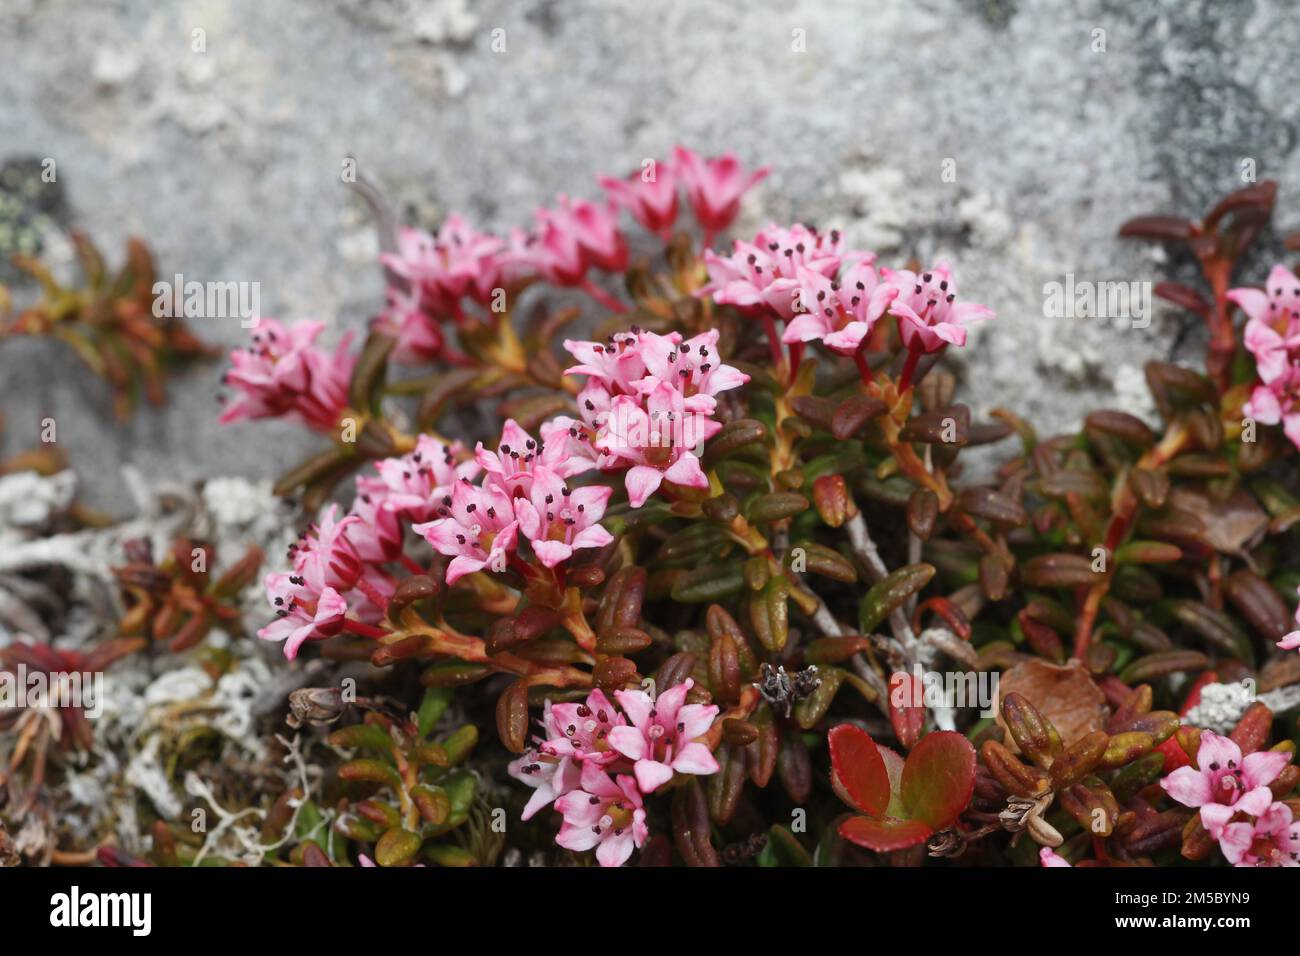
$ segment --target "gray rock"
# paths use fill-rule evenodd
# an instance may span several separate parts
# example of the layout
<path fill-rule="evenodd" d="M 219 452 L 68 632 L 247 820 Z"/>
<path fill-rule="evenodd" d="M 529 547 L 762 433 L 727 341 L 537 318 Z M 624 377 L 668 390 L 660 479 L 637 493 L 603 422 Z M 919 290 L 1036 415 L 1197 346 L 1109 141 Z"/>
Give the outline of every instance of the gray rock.
<path fill-rule="evenodd" d="M 1253 160 L 1259 177 L 1279 178 L 1279 223 L 1296 228 L 1300 170 L 1297 134 L 1300 22 L 1286 1 L 962 0 L 713 4 L 676 0 L 560 4 L 557 0 L 342 0 L 313 4 L 131 0 L 7 0 L 0 13 L 0 158 L 54 158 L 72 222 L 115 252 L 129 233 L 148 238 L 166 276 L 260 283 L 265 314 L 326 319 L 341 327 L 360 327 L 378 303 L 382 285 L 364 212 L 339 180 L 348 153 L 415 219 L 428 222 L 455 207 L 490 228 L 507 229 L 556 191 L 594 195 L 596 173 L 629 169 L 681 142 L 709 152 L 728 149 L 774 170 L 744 214 L 744 230 L 771 218 L 839 225 L 889 259 L 952 257 L 964 294 L 1000 313 L 959 358 L 977 413 L 1004 404 L 1051 430 L 1067 428 L 1099 402 L 1146 413 L 1138 369 L 1147 357 L 1196 356 L 1185 317 L 1159 310 L 1148 329 L 1043 316 L 1043 284 L 1071 273 L 1085 280 L 1158 280 L 1167 269 L 1160 251 L 1114 238 L 1121 220 L 1147 210 L 1195 214 L 1241 182 L 1243 160 Z M 0 342 L 0 385 L 9 451 L 37 443 L 41 417 L 55 416 L 62 446 L 85 476 L 90 502 L 119 510 L 128 500 L 117 470 L 125 462 L 159 477 L 189 480 L 220 474 L 272 477 L 310 451 L 314 441 L 289 425 L 215 426 L 219 362 L 173 383 L 171 404 L 120 426 L 111 416 L 107 390 L 52 342 Z M 234 346 L 245 334 L 232 319 L 207 321 L 197 331 L 214 342 Z M 1271 238 L 1248 277 L 1258 282 L 1278 244 Z M 491 52 L 494 30 L 504 30 L 505 53 Z M 955 161 L 955 183 L 941 177 L 945 158 Z"/>

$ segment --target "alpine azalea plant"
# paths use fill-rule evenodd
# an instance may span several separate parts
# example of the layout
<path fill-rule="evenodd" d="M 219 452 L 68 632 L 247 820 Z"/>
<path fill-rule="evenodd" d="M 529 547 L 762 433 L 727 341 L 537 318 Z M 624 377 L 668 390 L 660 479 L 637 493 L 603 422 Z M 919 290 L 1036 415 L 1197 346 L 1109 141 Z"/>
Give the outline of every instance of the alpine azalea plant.
<path fill-rule="evenodd" d="M 258 636 L 314 678 L 289 696 L 289 720 L 340 761 L 314 799 L 293 788 L 265 807 L 261 854 L 284 864 L 378 867 L 490 864 L 511 853 L 545 864 L 1122 866 L 1207 861 L 1236 866 L 1295 866 L 1300 859 L 1294 720 L 1278 719 L 1299 701 L 1300 280 L 1279 264 L 1261 287 L 1231 287 L 1238 260 L 1273 212 L 1273 184 L 1238 191 L 1198 221 L 1156 215 L 1131 220 L 1121 235 L 1190 245 L 1207 287 L 1161 282 L 1157 293 L 1207 323 L 1205 371 L 1156 362 L 1145 368 L 1159 422 L 1113 408 L 1088 413 L 1075 435 L 1043 435 L 1009 409 L 980 421 L 959 396 L 948 355 L 998 331 L 995 311 L 945 258 L 885 260 L 844 233 L 797 222 L 735 228 L 768 169 L 684 149 L 599 182 L 603 198 L 557 196 L 523 225 L 496 233 L 452 213 L 433 232 L 411 226 L 380 235 L 386 289 L 363 338 L 311 320 L 261 320 L 229 361 L 223 423 L 285 418 L 319 435 L 320 450 L 276 485 L 303 510 L 302 533 L 265 572 Z M 185 570 L 186 539 L 160 564 L 140 547 L 116 573 L 128 609 L 112 659 L 163 639 L 183 653 L 216 626 L 239 632 L 235 595 L 259 573 L 255 550 L 218 579 Z M 109 847 L 98 856 L 112 864 L 201 862 L 206 853 L 159 818 L 148 861 Z M 51 750 L 89 747 L 91 726 L 70 712 L 62 734 L 40 738 Z M 0 666 L 50 668 L 55 658 L 21 644 L 0 654 Z M 966 449 L 1012 441 L 977 472 L 964 469 Z M 45 749 L 10 768 L 40 785 Z M 375 188 L 360 184 L 380 223 L 393 222 Z M 350 683 L 358 661 L 371 665 L 363 695 Z"/>

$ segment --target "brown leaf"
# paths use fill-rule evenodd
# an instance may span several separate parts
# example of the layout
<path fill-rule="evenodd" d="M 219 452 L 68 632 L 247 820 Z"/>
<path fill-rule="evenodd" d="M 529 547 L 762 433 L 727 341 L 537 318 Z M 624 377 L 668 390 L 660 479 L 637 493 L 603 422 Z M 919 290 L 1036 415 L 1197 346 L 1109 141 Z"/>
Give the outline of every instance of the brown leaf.
<path fill-rule="evenodd" d="M 1168 502 L 1174 508 L 1194 514 L 1201 519 L 1205 528 L 1204 540 L 1218 551 L 1228 554 L 1241 554 L 1246 546 L 1265 532 L 1269 518 L 1249 492 L 1240 489 L 1223 501 L 1215 501 L 1203 492 L 1190 487 L 1180 486 L 1171 491 Z"/>
<path fill-rule="evenodd" d="M 1040 660 L 1027 660 L 1002 673 L 999 684 L 999 715 L 996 720 L 1004 730 L 1008 730 L 1001 716 L 1001 700 L 1011 693 L 1022 694 L 1055 726 L 1064 745 L 1068 746 L 1088 734 L 1103 729 L 1107 718 L 1107 709 L 1104 694 L 1094 683 L 1084 667 L 1076 662 L 1060 667 Z M 1008 746 L 1016 749 L 1008 731 Z"/>

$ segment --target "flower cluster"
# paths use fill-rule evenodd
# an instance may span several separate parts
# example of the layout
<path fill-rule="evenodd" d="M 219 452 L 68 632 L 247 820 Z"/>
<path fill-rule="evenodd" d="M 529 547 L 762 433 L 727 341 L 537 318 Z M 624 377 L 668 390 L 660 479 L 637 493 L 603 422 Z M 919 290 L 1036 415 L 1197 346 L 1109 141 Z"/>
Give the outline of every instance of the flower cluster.
<path fill-rule="evenodd" d="M 1201 733 L 1195 766 L 1180 767 L 1161 780 L 1161 786 L 1171 797 L 1186 806 L 1198 808 L 1202 826 L 1219 844 L 1226 858 L 1235 866 L 1300 866 L 1300 824 L 1293 824 L 1291 808 L 1276 800 L 1270 786 L 1290 761 L 1290 754 L 1278 751 L 1258 751 L 1244 756 L 1240 746 L 1231 739 L 1207 730 Z"/>
<path fill-rule="evenodd" d="M 600 177 L 607 199 L 596 202 L 559 195 L 553 206 L 536 209 L 532 230 L 514 227 L 505 238 L 475 229 L 459 214 L 449 214 L 436 235 L 412 227 L 401 230 L 396 251 L 380 256 L 393 281 L 387 292 L 387 306 L 376 318 L 375 327 L 395 337 L 394 358 L 409 363 L 460 358 L 446 346 L 442 323 L 466 319 L 465 301 L 499 313 L 500 299 L 511 285 L 538 278 L 554 286 L 579 288 L 614 312 L 627 308 L 588 278 L 590 270 L 617 273 L 627 269 L 630 249 L 618 222 L 618 209 L 626 209 L 635 221 L 667 242 L 672 236 L 679 210 L 679 190 L 684 187 L 686 198 L 705 235 L 705 246 L 737 216 L 742 195 L 766 176 L 766 168 L 747 173 L 733 153 L 708 159 L 679 146 L 669 162 L 649 160 L 628 178 Z"/>
<path fill-rule="evenodd" d="M 1238 305 L 1248 317 L 1243 336 L 1244 345 L 1254 355 L 1259 379 L 1243 409 L 1245 414 L 1267 425 L 1281 424 L 1288 439 L 1300 449 L 1300 278 L 1283 266 L 1277 265 L 1271 270 L 1263 290 L 1248 288 L 1232 289 L 1227 298 Z"/>
<path fill-rule="evenodd" d="M 653 698 L 641 690 L 615 690 L 616 708 L 601 690 L 594 690 L 582 704 L 545 704 L 541 721 L 543 736 L 536 739 L 536 745 L 508 766 L 511 775 L 535 790 L 522 815 L 525 821 L 553 802 L 565 820 L 556 838 L 557 845 L 576 851 L 594 850 L 602 866 L 620 866 L 648 837 L 643 798 L 671 780 L 675 774 L 710 775 L 720 768 L 709 748 L 697 740 L 708 732 L 719 712 L 718 706 L 684 703 L 695 682 L 688 679 Z"/>
<path fill-rule="evenodd" d="M 888 313 L 896 318 L 900 337 L 913 363 L 922 355 L 939 351 L 950 344 L 964 346 L 969 323 L 993 317 L 993 310 L 981 305 L 957 301 L 957 287 L 948 263 L 941 262 L 928 271 L 877 269 L 875 253 L 847 248 L 838 230 L 826 234 L 799 224 L 786 228 L 773 224 L 758 233 L 752 242 L 736 240 L 728 257 L 709 251 L 704 254 L 710 281 L 698 293 L 762 317 L 770 326 L 775 348 L 775 319 L 786 323 L 780 341 L 788 345 L 818 341 L 837 354 L 856 355 L 865 350 L 880 318 Z"/>
<path fill-rule="evenodd" d="M 992 310 L 960 299 L 951 266 L 887 268 L 836 231 L 773 224 L 717 253 L 710 246 L 764 172 L 678 150 L 670 161 L 602 182 L 605 201 L 558 196 L 529 228 L 494 237 L 452 215 L 435 235 L 406 230 L 383 261 L 393 287 L 356 360 L 316 348 L 317 325 L 265 326 L 231 375 L 242 401 L 229 418 L 291 415 L 326 432 L 352 420 L 333 445 L 280 479 L 319 519 L 290 549 L 288 570 L 265 579 L 276 620 L 260 632 L 294 657 L 306 642 L 355 634 L 328 656 L 421 671 L 425 700 L 389 722 L 376 709 L 330 736 L 337 747 L 376 747 L 384 760 L 345 764 L 338 776 L 378 784 L 396 800 L 393 814 L 363 799 L 344 825 L 378 866 L 465 860 L 439 839 L 476 813 L 456 771 L 478 729 L 430 745 L 443 709 L 460 693 L 470 715 L 493 695 L 496 739 L 514 756 L 508 773 L 533 789 L 522 816 L 560 821 L 555 844 L 617 866 L 641 848 L 643 862 L 810 864 L 820 841 L 771 822 L 790 805 L 807 808 L 810 826 L 839 833 L 838 860 L 880 863 L 964 854 L 980 865 L 1003 858 L 1022 832 L 1042 847 L 1042 866 L 1142 865 L 1170 855 L 1256 865 L 1292 862 L 1298 769 L 1290 764 L 1265 701 L 1254 701 L 1222 739 L 1172 708 L 1188 673 L 1194 690 L 1260 675 L 1300 639 L 1284 626 L 1296 497 L 1284 442 L 1235 443 L 1245 388 L 1236 360 L 1206 373 L 1150 362 L 1146 371 L 1163 429 L 1115 409 L 1091 414 L 1077 434 L 1045 439 L 1007 410 L 977 423 L 941 357 Z M 1247 410 L 1287 420 L 1300 288 L 1276 269 L 1265 291 L 1236 290 L 1260 373 Z M 943 695 L 885 695 L 897 671 L 928 687 L 937 667 L 999 673 L 998 723 L 982 727 Z M 1223 271 L 1214 266 L 1214 305 L 1186 286 L 1162 290 L 1213 319 L 1216 363 L 1235 349 Z M 972 478 L 961 450 L 1018 436 L 1021 447 L 996 470 Z M 666 243 L 662 255 L 633 266 L 622 212 Z M 544 286 L 585 290 L 605 315 L 545 301 Z M 1241 536 L 1226 530 L 1219 484 L 1232 491 Z M 345 476 L 357 478 L 350 508 L 327 504 Z M 1090 551 L 1101 541 L 1120 567 L 1098 575 Z M 394 362 L 429 362 L 428 374 L 390 379 Z M 467 838 L 464 853 L 490 860 L 500 844 Z M 704 245 L 680 232 L 679 212 L 690 206 Z M 620 296 L 593 283 L 596 271 L 620 276 Z M 1138 223 L 1158 235 L 1170 230 L 1168 217 Z M 495 437 L 478 428 L 484 413 L 503 425 Z M 870 734 L 858 727 L 866 708 L 880 712 Z M 525 285 L 537 306 L 515 315 Z M 572 321 L 599 331 L 564 338 Z M 830 788 L 814 787 L 828 756 Z"/>
<path fill-rule="evenodd" d="M 347 405 L 349 383 L 357 358 L 350 351 L 352 333 L 344 334 L 332 355 L 314 343 L 324 328 L 323 322 L 301 320 L 288 327 L 273 319 L 261 319 L 252 333 L 249 347 L 231 352 L 231 366 L 222 381 L 238 393 L 227 405 L 219 420 L 223 423 L 252 419 L 287 417 L 318 431 L 329 432 L 336 428 Z"/>
<path fill-rule="evenodd" d="M 483 470 L 483 482 L 475 485 L 468 476 L 461 476 L 435 504 L 436 518 L 413 526 L 438 553 L 453 558 L 445 573 L 448 585 L 478 570 L 504 571 L 522 533 L 540 564 L 550 570 L 570 558 L 577 549 L 603 547 L 613 539 L 599 523 L 613 489 L 594 485 L 571 488 L 566 481 L 573 461 L 562 458 L 563 446 L 553 441 L 540 443 L 512 420 L 507 421 L 495 452 L 478 443 L 474 463 Z"/>
<path fill-rule="evenodd" d="M 338 519 L 338 505 L 331 505 L 321 519 L 289 546 L 290 571 L 270 573 L 265 580 L 265 589 L 277 619 L 258 631 L 258 636 L 265 640 L 283 643 L 286 658 L 294 659 L 305 641 L 331 638 L 350 626 L 356 628 L 381 617 L 395 586 L 393 580 L 379 566 L 366 562 L 353 538 L 366 541 L 365 527 L 354 514 Z M 350 609 L 356 613 L 356 619 L 346 618 Z"/>
<path fill-rule="evenodd" d="M 577 399 L 581 421 L 561 417 L 551 424 L 552 433 L 569 439 L 565 449 L 571 461 L 587 461 L 604 471 L 627 470 L 625 482 L 630 505 L 636 509 L 665 483 L 683 488 L 707 489 L 708 481 L 694 452 L 723 426 L 713 419 L 718 393 L 742 386 L 750 377 L 723 362 L 718 353 L 719 334 L 715 329 L 684 340 L 678 332 L 664 335 L 633 329 L 630 333 L 611 335 L 605 343 L 567 340 L 563 345 L 579 362 L 567 372 L 586 376 L 587 382 Z"/>

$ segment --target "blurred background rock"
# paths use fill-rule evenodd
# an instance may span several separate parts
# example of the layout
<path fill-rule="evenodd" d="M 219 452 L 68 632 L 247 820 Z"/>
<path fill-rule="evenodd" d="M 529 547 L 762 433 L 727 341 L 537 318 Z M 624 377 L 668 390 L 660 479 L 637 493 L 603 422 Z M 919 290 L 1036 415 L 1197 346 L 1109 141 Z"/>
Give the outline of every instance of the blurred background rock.
<path fill-rule="evenodd" d="M 84 229 L 114 258 L 132 233 L 149 240 L 163 277 L 260 283 L 262 314 L 360 328 L 382 299 L 374 236 L 361 204 L 340 184 L 343 158 L 351 153 L 411 221 L 433 226 L 450 208 L 504 231 L 557 192 L 596 196 L 596 174 L 629 170 L 679 143 L 774 167 L 745 210 L 740 233 L 773 219 L 839 227 L 889 260 L 953 258 L 964 294 L 999 311 L 959 358 L 977 414 L 1004 404 L 1051 431 L 1070 427 L 1097 403 L 1148 414 L 1140 367 L 1148 357 L 1196 357 L 1198 331 L 1186 316 L 1161 309 L 1142 331 L 1102 320 L 1044 318 L 1043 284 L 1055 280 L 1155 280 L 1188 267 L 1114 235 L 1125 217 L 1158 210 L 1198 215 L 1220 195 L 1240 186 L 1249 159 L 1258 177 L 1280 180 L 1277 232 L 1299 227 L 1300 18 L 1290 0 L 1078 0 L 913 0 L 720 3 L 697 0 L 318 0 L 0 0 L 0 240 L 10 251 L 38 242 L 50 258 L 67 260 L 65 228 Z M 107 389 L 53 342 L 0 342 L 0 396 L 8 452 L 36 444 L 43 416 L 57 420 L 59 443 L 85 478 L 89 502 L 113 510 L 128 504 L 119 466 L 131 462 L 148 475 L 186 481 L 219 475 L 273 476 L 303 456 L 315 441 L 289 424 L 216 426 L 219 361 L 174 380 L 166 409 L 143 409 L 125 426 L 113 420 Z M 236 317 L 195 322 L 204 339 L 230 346 L 246 337 Z M 57 190 L 31 192 L 25 185 L 45 158 L 56 161 Z M 1280 245 L 1268 235 L 1249 278 L 1258 283 Z"/>

